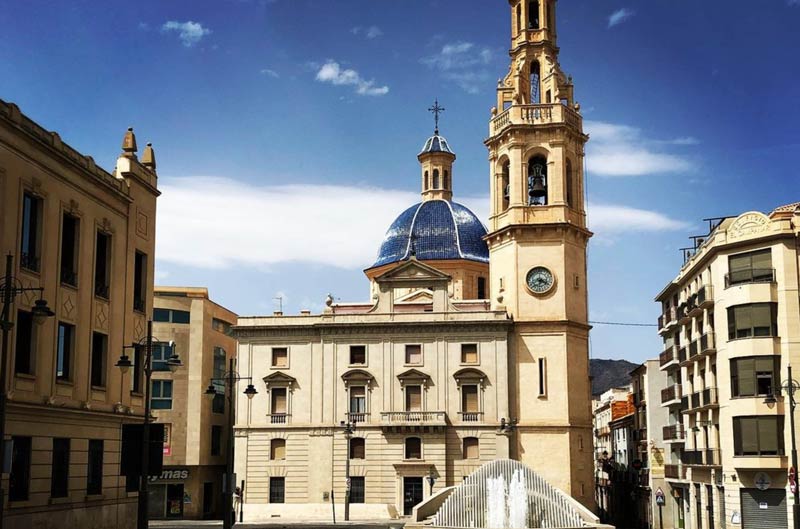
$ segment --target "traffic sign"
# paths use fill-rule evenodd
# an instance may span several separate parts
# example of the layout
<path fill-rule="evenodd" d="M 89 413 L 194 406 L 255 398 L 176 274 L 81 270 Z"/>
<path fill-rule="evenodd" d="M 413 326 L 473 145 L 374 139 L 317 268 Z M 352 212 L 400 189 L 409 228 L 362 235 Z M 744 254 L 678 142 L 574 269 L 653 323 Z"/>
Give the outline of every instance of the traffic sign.
<path fill-rule="evenodd" d="M 656 492 L 655 494 L 656 504 L 660 506 L 666 505 L 665 504 L 665 496 L 663 490 L 659 487 Z"/>

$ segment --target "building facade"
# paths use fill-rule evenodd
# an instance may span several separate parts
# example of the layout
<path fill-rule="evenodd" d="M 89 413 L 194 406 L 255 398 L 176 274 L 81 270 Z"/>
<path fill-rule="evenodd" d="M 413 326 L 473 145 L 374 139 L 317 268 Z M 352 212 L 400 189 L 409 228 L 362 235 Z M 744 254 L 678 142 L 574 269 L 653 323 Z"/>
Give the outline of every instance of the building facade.
<path fill-rule="evenodd" d="M 716 526 L 766 529 L 791 526 L 792 499 L 787 478 L 791 440 L 788 398 L 777 389 L 788 377 L 788 365 L 798 365 L 800 353 L 800 310 L 798 306 L 798 235 L 800 231 L 800 203 L 778 208 L 767 215 L 751 211 L 737 217 L 713 220 L 709 235 L 696 241 L 677 277 L 656 297 L 663 307 L 658 330 L 664 341 L 664 350 L 660 357 L 660 366 L 669 379 L 661 403 L 670 413 L 664 435 L 668 450 L 665 473 L 669 488 L 667 508 L 672 508 L 675 528 L 709 529 Z"/>
<path fill-rule="evenodd" d="M 149 143 L 140 160 L 132 128 L 125 134 L 122 153 L 112 174 L 97 166 L 91 157 L 83 155 L 64 143 L 57 132 L 48 131 L 21 113 L 16 104 L 0 102 L 0 254 L 11 257 L 15 287 L 39 288 L 55 315 L 37 325 L 32 310 L 38 298 L 34 291 L 16 297 L 10 310 L 9 350 L 6 358 L 8 378 L 2 382 L 7 396 L 6 439 L 13 442 L 11 473 L 3 478 L 5 528 L 95 527 L 100 528 L 135 527 L 137 484 L 128 484 L 120 474 L 121 425 L 143 420 L 142 372 L 140 368 L 123 375 L 114 365 L 126 346 L 144 336 L 152 305 L 157 183 L 155 158 Z"/>
<path fill-rule="evenodd" d="M 456 153 L 439 133 L 438 125 L 418 156 L 423 201 L 405 210 L 388 230 L 375 263 L 366 270 L 372 299 L 365 303 L 334 303 L 331 297 L 323 314 L 240 318 L 234 332 L 239 341 L 239 372 L 260 382 L 259 394 L 251 401 L 240 395 L 235 428 L 236 474 L 247 481 L 244 493 L 245 521 L 277 516 L 331 517 L 335 503 L 338 519 L 348 483 L 353 518 L 402 516 L 437 489 L 455 484 L 484 461 L 502 457 L 520 459 L 554 485 L 593 509 L 594 505 L 586 281 L 586 246 L 591 233 L 586 229 L 582 169 L 586 137 L 570 80 L 558 65 L 555 0 L 533 2 L 512 0 L 511 66 L 499 85 L 488 137 L 491 200 L 488 232 L 473 213 L 452 199 Z M 355 423 L 355 433 L 340 427 L 340 421 Z"/>
<path fill-rule="evenodd" d="M 165 427 L 164 463 L 162 475 L 150 480 L 150 519 L 218 519 L 222 517 L 223 482 L 229 438 L 228 425 L 228 405 L 224 378 L 236 353 L 236 340 L 230 336 L 231 327 L 236 323 L 237 315 L 209 299 L 208 289 L 202 288 L 156 286 L 153 315 L 154 354 L 151 399 L 153 414 Z M 165 363 L 176 352 L 184 365 L 173 374 Z M 210 383 L 217 392 L 213 397 L 204 395 Z"/>
<path fill-rule="evenodd" d="M 627 464 L 621 464 L 617 461 L 618 457 L 627 461 L 627 429 L 619 427 L 632 424 L 633 405 L 630 385 L 607 390 L 593 399 L 594 454 L 595 488 L 595 497 L 601 522 L 608 523 L 616 521 L 620 511 L 617 492 L 618 482 L 624 478 L 627 471 Z M 617 450 L 624 453 L 617 456 Z"/>

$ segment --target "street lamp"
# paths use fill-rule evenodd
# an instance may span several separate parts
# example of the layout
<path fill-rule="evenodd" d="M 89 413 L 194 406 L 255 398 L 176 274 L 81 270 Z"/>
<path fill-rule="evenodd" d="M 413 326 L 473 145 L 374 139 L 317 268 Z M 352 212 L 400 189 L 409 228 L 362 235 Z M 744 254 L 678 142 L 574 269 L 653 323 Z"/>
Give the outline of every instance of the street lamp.
<path fill-rule="evenodd" d="M 776 390 L 778 394 L 772 393 L 765 398 L 764 403 L 768 405 L 774 405 L 777 401 L 777 396 L 784 392 L 789 396 L 790 413 L 791 447 L 792 469 L 795 481 L 794 485 L 793 523 L 794 529 L 800 529 L 800 490 L 797 483 L 797 468 L 798 464 L 796 443 L 795 420 L 795 410 L 796 406 L 795 393 L 800 387 L 800 383 L 792 378 L 792 368 L 790 364 L 788 367 L 788 379 L 781 384 Z"/>
<path fill-rule="evenodd" d="M 145 410 L 143 422 L 140 477 L 138 501 L 137 529 L 148 529 L 148 523 L 149 513 L 148 509 L 149 457 L 151 413 L 151 386 L 153 342 L 152 327 L 152 320 L 147 321 L 147 335 L 129 346 L 123 346 L 123 351 L 115 366 L 119 368 L 122 375 L 129 371 L 133 364 L 125 353 L 125 349 L 133 349 L 138 352 L 144 349 L 143 370 L 145 377 Z M 182 362 L 177 354 L 173 354 L 167 361 L 167 365 L 172 373 L 182 366 Z"/>
<path fill-rule="evenodd" d="M 2 330 L 2 348 L 0 354 L 0 382 L 1 386 L 0 391 L 0 444 L 5 440 L 6 392 L 7 364 L 9 333 L 14 325 L 10 316 L 11 305 L 16 296 L 25 292 L 39 292 L 39 297 L 31 311 L 34 319 L 37 323 L 42 323 L 48 318 L 56 314 L 47 306 L 47 302 L 42 298 L 43 287 L 25 287 L 12 275 L 13 267 L 13 256 L 9 253 L 6 258 L 6 269 L 3 281 L 0 285 L 2 291 L 3 301 L 2 314 L 0 318 L 0 326 Z M 4 492 L 0 486 L 0 529 L 3 527 L 3 516 Z"/>
<path fill-rule="evenodd" d="M 500 423 L 500 429 L 499 427 L 500 432 L 507 435 L 511 434 L 517 429 L 518 419 L 512 418 L 507 421 L 505 417 L 502 417 Z"/>
<path fill-rule="evenodd" d="M 233 432 L 234 424 L 234 389 L 239 381 L 246 380 L 250 382 L 243 393 L 251 400 L 258 392 L 252 383 L 252 377 L 242 377 L 235 370 L 234 361 L 232 357 L 229 361 L 229 370 L 221 378 L 210 378 L 210 384 L 204 393 L 213 399 L 217 392 L 214 383 L 224 383 L 226 388 L 225 395 L 228 400 L 228 450 L 228 455 L 226 465 L 226 475 L 224 491 L 223 529 L 231 529 L 235 518 L 235 512 L 233 506 L 233 494 L 235 487 L 233 474 L 234 452 Z"/>
<path fill-rule="evenodd" d="M 430 494 L 432 497 L 433 493 L 433 488 L 436 481 L 436 477 L 435 472 L 433 468 L 431 468 L 427 477 L 427 480 L 429 484 L 430 488 Z"/>
<path fill-rule="evenodd" d="M 340 422 L 340 426 L 343 430 L 346 441 L 347 439 L 346 458 L 346 465 L 345 469 L 346 481 L 344 515 L 344 520 L 349 522 L 350 491 L 351 493 L 350 462 L 350 440 L 351 440 L 356 428 L 356 423 L 352 422 L 349 419 L 347 422 L 343 421 Z"/>

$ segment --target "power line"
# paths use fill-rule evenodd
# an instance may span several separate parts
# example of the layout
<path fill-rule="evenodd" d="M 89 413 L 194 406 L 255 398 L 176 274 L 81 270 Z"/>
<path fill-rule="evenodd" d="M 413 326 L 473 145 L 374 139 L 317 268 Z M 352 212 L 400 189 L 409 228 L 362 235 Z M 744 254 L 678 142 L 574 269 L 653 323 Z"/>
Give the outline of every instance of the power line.
<path fill-rule="evenodd" d="M 592 321 L 587 322 L 594 325 L 601 325 L 620 326 L 643 327 L 658 327 L 658 324 L 635 323 L 619 322 L 612 322 Z"/>

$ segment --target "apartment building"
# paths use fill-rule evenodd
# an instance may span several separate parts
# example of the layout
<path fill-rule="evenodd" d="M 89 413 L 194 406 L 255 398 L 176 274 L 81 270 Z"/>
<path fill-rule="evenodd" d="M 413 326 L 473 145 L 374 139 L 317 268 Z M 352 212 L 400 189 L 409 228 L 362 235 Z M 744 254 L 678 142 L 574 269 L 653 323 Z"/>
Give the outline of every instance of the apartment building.
<path fill-rule="evenodd" d="M 165 425 L 164 464 L 162 475 L 152 479 L 149 488 L 150 519 L 218 519 L 222 517 L 223 479 L 226 467 L 226 448 L 230 440 L 228 428 L 228 402 L 224 378 L 236 353 L 236 340 L 230 336 L 231 327 L 236 323 L 237 315 L 211 300 L 207 288 L 156 286 L 155 291 L 153 317 L 154 351 L 151 399 L 153 412 L 157 422 Z M 166 363 L 175 352 L 180 356 L 184 366 L 172 373 Z M 216 389 L 216 395 L 206 397 L 205 392 L 210 384 Z"/>
<path fill-rule="evenodd" d="M 617 507 L 618 501 L 615 492 L 617 481 L 621 479 L 620 470 L 624 468 L 618 463 L 616 454 L 617 450 L 624 451 L 624 457 L 627 461 L 628 447 L 627 429 L 622 427 L 632 423 L 632 399 L 630 386 L 612 388 L 593 398 L 593 418 L 595 469 L 595 496 L 601 521 L 608 522 L 615 519 L 618 511 Z"/>
<path fill-rule="evenodd" d="M 96 165 L 92 157 L 78 152 L 53 133 L 24 115 L 16 105 L 0 100 L 0 252 L 10 262 L 14 290 L 8 312 L 8 349 L 5 360 L 8 376 L 2 382 L 7 399 L 5 435 L 13 444 L 10 474 L 2 474 L 5 528 L 93 527 L 103 529 L 135 527 L 137 486 L 120 476 L 121 425 L 143 420 L 142 366 L 124 374 L 114 365 L 126 346 L 144 336 L 152 306 L 153 265 L 157 190 L 156 161 L 149 143 L 139 159 L 135 134 L 128 128 L 113 174 Z M 43 318 L 35 317 L 42 299 L 55 315 Z"/>
<path fill-rule="evenodd" d="M 788 420 L 789 400 L 778 388 L 788 377 L 788 365 L 800 365 L 800 312 L 798 308 L 798 236 L 800 232 L 800 203 L 780 207 L 768 214 L 750 211 L 737 217 L 711 220 L 710 233 L 696 240 L 676 278 L 655 298 L 663 306 L 658 329 L 665 345 L 659 362 L 668 379 L 660 401 L 670 414 L 663 435 L 667 447 L 665 475 L 668 486 L 666 508 L 671 508 L 675 527 L 698 529 L 733 527 L 768 529 L 790 527 L 792 500 L 787 477 L 791 433 Z"/>

